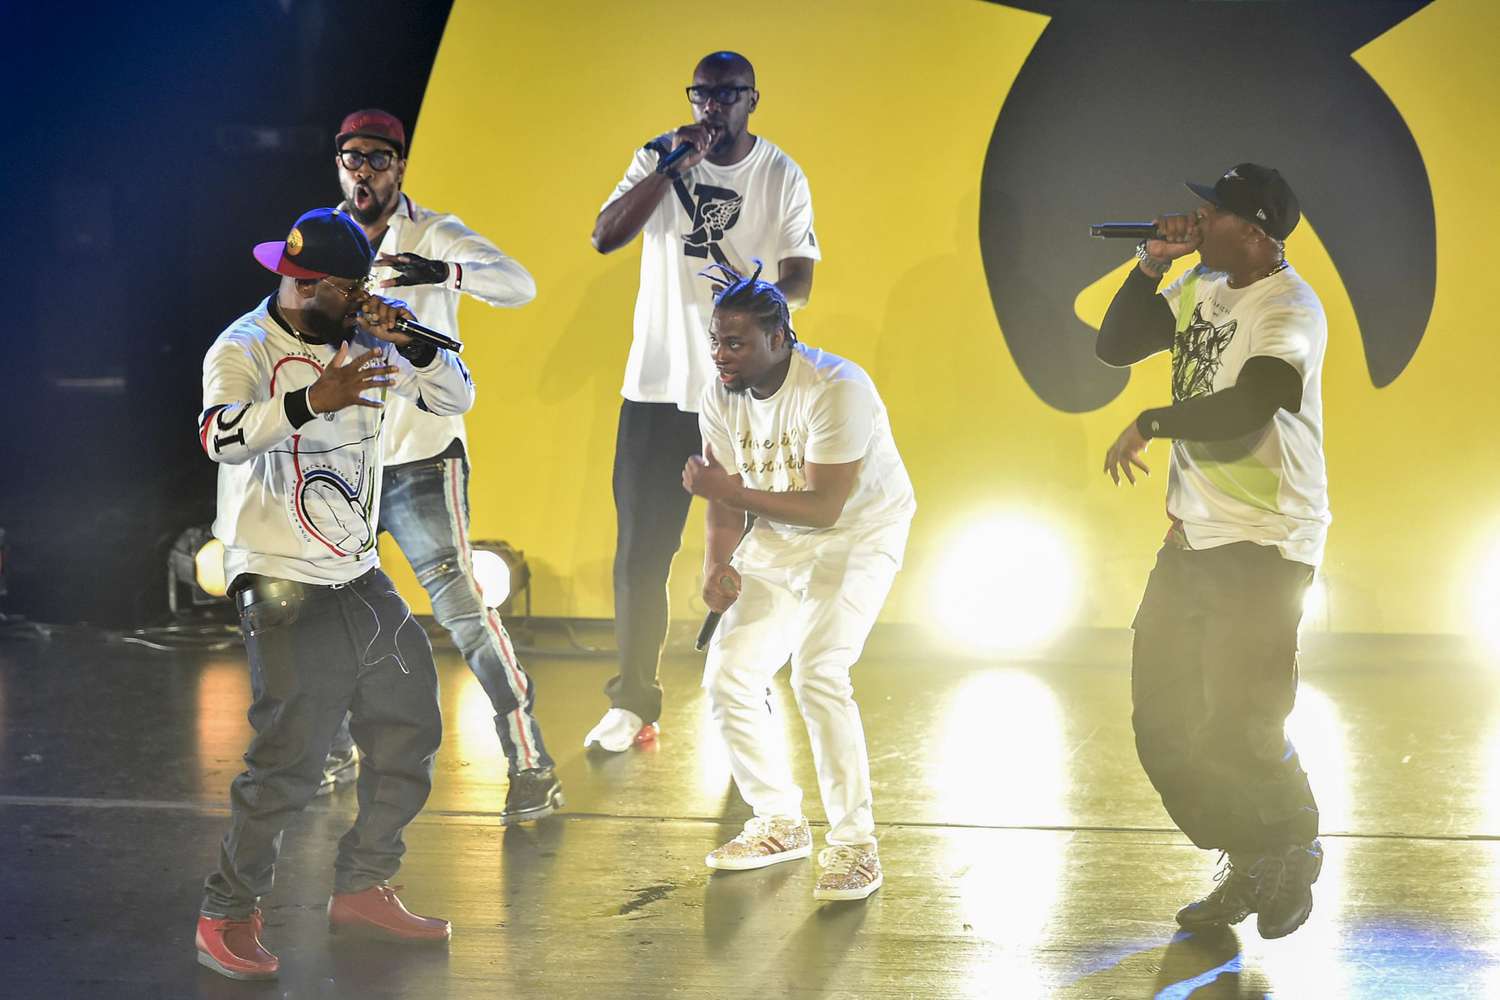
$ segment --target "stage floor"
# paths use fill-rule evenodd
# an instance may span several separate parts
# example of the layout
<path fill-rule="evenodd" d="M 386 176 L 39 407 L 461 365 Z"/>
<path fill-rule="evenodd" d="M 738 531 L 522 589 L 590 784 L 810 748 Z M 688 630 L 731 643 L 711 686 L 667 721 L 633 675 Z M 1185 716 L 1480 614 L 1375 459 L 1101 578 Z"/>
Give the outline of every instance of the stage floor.
<path fill-rule="evenodd" d="M 506 779 L 483 693 L 454 652 L 439 651 L 447 730 L 431 802 L 409 831 L 403 897 L 413 909 L 453 920 L 451 947 L 425 950 L 332 941 L 324 923 L 334 844 L 354 814 L 352 790 L 318 801 L 287 831 L 275 892 L 264 901 L 267 945 L 282 958 L 282 979 L 269 985 L 232 983 L 194 964 L 193 928 L 201 880 L 215 860 L 230 783 L 248 739 L 246 674 L 241 652 L 167 654 L 73 637 L 0 643 L 0 995 L 19 998 L 333 997 L 1166 997 L 1500 997 L 1500 678 L 1448 640 L 1329 638 L 1309 642 L 1293 732 L 1323 809 L 1326 861 L 1309 924 L 1284 941 L 1262 942 L 1252 924 L 1206 940 L 1176 933 L 1174 909 L 1211 886 L 1216 857 L 1196 850 L 1171 826 L 1135 760 L 1130 728 L 1127 634 L 1093 634 L 1044 659 L 986 664 L 944 657 L 877 636 L 855 676 L 871 754 L 886 886 L 864 903 L 815 904 L 810 861 L 753 872 L 710 874 L 701 859 L 749 814 L 734 792 L 698 686 L 701 658 L 673 655 L 662 668 L 668 703 L 657 747 L 599 759 L 583 752 L 580 739 L 607 705 L 598 690 L 613 668 L 607 659 L 533 658 L 539 713 L 569 800 L 559 817 L 504 832 L 496 823 Z M 785 711 L 811 818 L 822 819 L 804 734 L 793 711 Z M 775 697 L 791 709 L 783 675 Z"/>

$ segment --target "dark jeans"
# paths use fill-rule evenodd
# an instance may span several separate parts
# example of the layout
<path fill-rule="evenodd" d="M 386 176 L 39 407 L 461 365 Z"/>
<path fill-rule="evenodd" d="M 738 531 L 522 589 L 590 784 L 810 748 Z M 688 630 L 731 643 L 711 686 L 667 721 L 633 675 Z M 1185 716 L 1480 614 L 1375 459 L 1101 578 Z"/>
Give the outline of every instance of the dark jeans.
<path fill-rule="evenodd" d="M 448 632 L 486 693 L 494 711 L 494 724 L 512 776 L 520 770 L 553 766 L 534 713 L 535 689 L 531 679 L 522 667 L 498 612 L 485 607 L 473 569 L 469 535 L 468 464 L 461 456 L 403 464 L 385 469 L 380 514 L 380 529 L 391 533 L 429 596 L 434 617 Z"/>
<path fill-rule="evenodd" d="M 405 850 L 401 831 L 420 812 L 430 792 L 433 761 L 441 740 L 437 679 L 429 641 L 387 576 L 377 568 L 341 588 L 301 586 L 297 594 L 242 606 L 241 623 L 249 658 L 253 702 L 248 717 L 256 733 L 244 758 L 247 768 L 231 783 L 231 823 L 221 845 L 219 869 L 207 878 L 201 912 L 212 917 L 245 918 L 271 889 L 283 828 L 315 796 L 330 744 L 347 711 L 352 714 L 352 734 L 363 759 L 356 791 L 359 809 L 354 825 L 339 842 L 333 887 L 340 893 L 361 891 L 393 877 Z"/>
<path fill-rule="evenodd" d="M 623 400 L 620 413 L 613 473 L 613 489 L 617 515 L 617 545 L 613 571 L 616 640 L 619 651 L 619 673 L 604 686 L 614 706 L 633 712 L 648 724 L 659 719 L 663 692 L 658 681 L 659 661 L 668 626 L 667 582 L 671 561 L 679 547 L 691 499 L 682 486 L 682 471 L 689 457 L 702 451 L 697 414 L 681 411 L 674 405 Z"/>
<path fill-rule="evenodd" d="M 1283 726 L 1294 705 L 1297 682 L 1297 635 L 1304 593 L 1314 577 L 1313 567 L 1284 559 L 1275 547 L 1239 543 L 1203 550 L 1188 550 L 1168 544 L 1161 549 L 1135 620 L 1132 685 L 1134 731 L 1140 760 L 1174 822 L 1198 847 L 1255 853 L 1312 840 L 1318 834 L 1318 811 L 1306 775 Z"/>

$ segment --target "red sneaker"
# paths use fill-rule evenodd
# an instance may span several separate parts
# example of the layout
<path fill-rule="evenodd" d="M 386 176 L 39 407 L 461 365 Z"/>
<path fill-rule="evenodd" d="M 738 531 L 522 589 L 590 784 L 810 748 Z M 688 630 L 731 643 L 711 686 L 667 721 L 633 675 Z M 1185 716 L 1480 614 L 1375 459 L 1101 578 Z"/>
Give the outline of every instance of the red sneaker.
<path fill-rule="evenodd" d="M 643 747 L 656 741 L 659 733 L 659 728 L 658 724 L 653 722 L 643 725 L 636 734 L 633 739 L 633 743 L 639 747 Z"/>
<path fill-rule="evenodd" d="M 415 915 L 407 910 L 396 895 L 399 886 L 377 885 L 361 892 L 332 895 L 327 906 L 331 933 L 350 933 L 389 941 L 415 943 L 448 941 L 451 936 L 451 925 L 446 920 Z"/>
<path fill-rule="evenodd" d="M 262 980 L 275 978 L 279 970 L 279 959 L 262 946 L 258 936 L 263 927 L 262 914 L 257 908 L 249 919 L 226 919 L 212 918 L 199 914 L 196 933 L 197 960 L 200 964 L 232 979 L 243 980 Z"/>

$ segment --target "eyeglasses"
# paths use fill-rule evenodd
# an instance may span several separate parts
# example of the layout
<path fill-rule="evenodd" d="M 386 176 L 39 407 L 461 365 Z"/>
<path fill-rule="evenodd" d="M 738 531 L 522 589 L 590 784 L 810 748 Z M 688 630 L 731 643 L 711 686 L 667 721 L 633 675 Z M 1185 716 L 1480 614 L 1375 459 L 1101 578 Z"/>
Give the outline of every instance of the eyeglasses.
<path fill-rule="evenodd" d="M 346 149 L 338 151 L 339 160 L 344 168 L 351 171 L 357 170 L 366 163 L 376 172 L 382 172 L 389 168 L 396 158 L 396 154 L 389 150 L 380 149 L 368 151 L 363 151 L 356 149 Z"/>
<path fill-rule="evenodd" d="M 710 98 L 720 105 L 728 106 L 738 102 L 742 93 L 755 90 L 753 86 L 737 85 L 733 86 L 729 85 L 708 86 L 704 85 L 691 85 L 686 88 L 686 94 L 691 104 L 698 105 L 706 104 Z"/>

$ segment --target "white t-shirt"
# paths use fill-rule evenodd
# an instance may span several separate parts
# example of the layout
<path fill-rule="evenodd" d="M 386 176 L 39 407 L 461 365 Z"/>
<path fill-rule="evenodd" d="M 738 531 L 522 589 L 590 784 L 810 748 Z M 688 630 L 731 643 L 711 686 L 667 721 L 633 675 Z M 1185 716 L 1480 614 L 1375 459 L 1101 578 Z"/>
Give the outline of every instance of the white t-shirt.
<path fill-rule="evenodd" d="M 726 262 L 744 276 L 753 273 L 753 259 L 764 261 L 763 280 L 779 281 L 779 260 L 798 257 L 820 260 L 821 254 L 813 229 L 813 211 L 807 179 L 794 161 L 764 137 L 757 137 L 749 154 L 736 164 L 720 167 L 705 160 L 685 173 L 654 209 L 643 227 L 640 281 L 634 316 L 634 334 L 621 391 L 625 398 L 640 402 L 672 403 L 691 413 L 714 376 L 706 332 L 713 307 L 713 283 L 698 273 L 716 262 Z M 658 153 L 646 147 L 637 151 L 618 187 L 602 206 L 606 208 L 656 169 Z"/>
<path fill-rule="evenodd" d="M 450 264 L 446 283 L 380 289 L 378 281 L 399 276 L 396 269 L 376 266 L 371 272 L 377 294 L 405 302 L 421 324 L 460 341 L 457 318 L 461 296 L 466 294 L 493 307 L 519 307 L 531 301 L 537 292 L 534 280 L 525 268 L 483 236 L 468 228 L 457 216 L 424 208 L 403 193 L 375 253 L 394 255 L 408 252 Z M 398 395 L 388 399 L 384 431 L 384 463 L 389 466 L 430 458 L 443 452 L 455 439 L 466 442 L 465 423 L 461 416 L 424 412 Z"/>
<path fill-rule="evenodd" d="M 775 493 L 806 490 L 805 462 L 833 465 L 862 460 L 852 489 L 837 523 L 820 530 L 758 518 L 745 546 L 798 547 L 835 540 L 856 540 L 890 554 L 900 564 L 909 523 L 916 510 L 913 488 L 894 441 L 886 409 L 871 379 L 857 364 L 823 351 L 795 344 L 786 378 L 776 393 L 762 401 L 749 392 L 731 393 L 715 380 L 703 393 L 699 421 L 703 440 L 721 466 L 740 475 L 747 488 Z"/>
<path fill-rule="evenodd" d="M 1303 391 L 1299 413 L 1278 409 L 1269 425 L 1245 437 L 1223 442 L 1172 441 L 1167 503 L 1169 513 L 1182 523 L 1189 546 L 1200 549 L 1244 541 L 1276 546 L 1285 558 L 1315 566 L 1322 560 L 1330 516 L 1323 444 L 1321 377 L 1328 337 L 1325 313 L 1313 289 L 1290 267 L 1241 289 L 1230 288 L 1226 274 L 1205 270 L 1200 264 L 1162 292 L 1178 321 L 1173 350 L 1173 398 L 1176 402 L 1232 387 L 1249 357 L 1273 356 L 1290 364 L 1302 377 Z M 1190 314 L 1181 316 L 1184 288 L 1194 277 L 1196 287 Z"/>
<path fill-rule="evenodd" d="M 215 535 L 225 544 L 225 575 L 230 582 L 243 571 L 321 585 L 350 582 L 378 564 L 376 539 L 382 472 L 381 449 L 383 409 L 355 406 L 312 417 L 293 397 L 314 383 L 337 352 L 335 346 L 305 343 L 271 314 L 265 301 L 221 333 L 207 353 L 203 367 L 203 409 L 199 417 L 200 442 L 208 456 L 220 464 Z M 376 347 L 384 352 L 383 363 L 397 367 L 390 391 L 435 414 L 458 415 L 471 407 L 475 392 L 466 369 L 456 356 L 442 349 L 426 367 L 419 370 L 386 343 L 360 332 L 350 344 L 349 358 Z"/>

